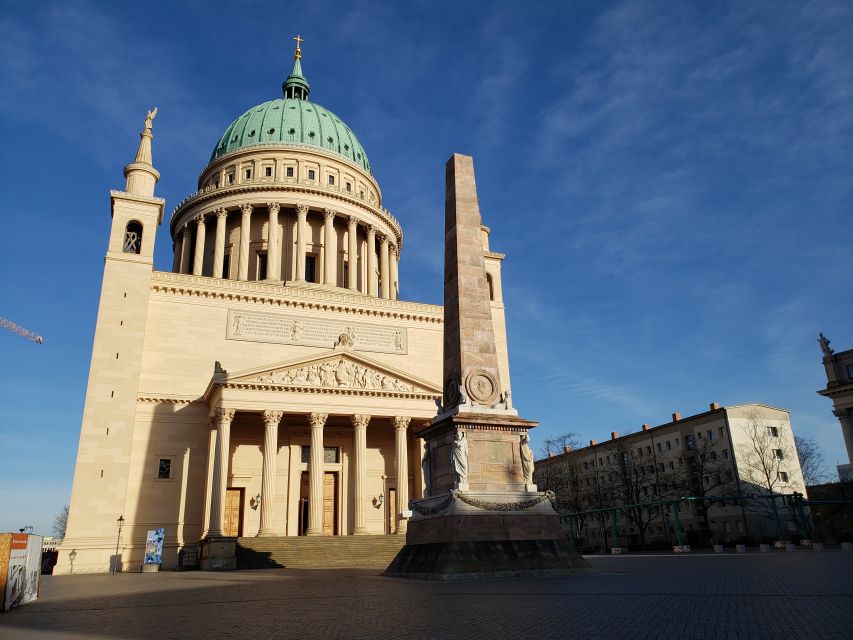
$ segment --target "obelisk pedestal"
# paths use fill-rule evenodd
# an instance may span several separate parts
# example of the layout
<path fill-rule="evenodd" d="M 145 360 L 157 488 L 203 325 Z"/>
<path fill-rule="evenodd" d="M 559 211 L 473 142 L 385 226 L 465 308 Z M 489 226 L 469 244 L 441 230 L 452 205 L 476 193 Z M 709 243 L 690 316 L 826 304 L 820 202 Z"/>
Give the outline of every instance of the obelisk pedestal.
<path fill-rule="evenodd" d="M 455 154 L 446 165 L 444 332 L 444 396 L 438 416 L 415 434 L 426 442 L 423 465 L 427 489 L 425 499 L 409 502 L 413 515 L 409 522 L 406 544 L 386 570 L 385 576 L 446 580 L 495 576 L 560 575 L 589 571 L 589 566 L 567 542 L 550 492 L 538 492 L 532 480 L 533 459 L 526 432 L 539 424 L 519 417 L 511 403 L 509 390 L 501 386 L 481 237 L 482 222 L 478 204 L 472 158 Z"/>

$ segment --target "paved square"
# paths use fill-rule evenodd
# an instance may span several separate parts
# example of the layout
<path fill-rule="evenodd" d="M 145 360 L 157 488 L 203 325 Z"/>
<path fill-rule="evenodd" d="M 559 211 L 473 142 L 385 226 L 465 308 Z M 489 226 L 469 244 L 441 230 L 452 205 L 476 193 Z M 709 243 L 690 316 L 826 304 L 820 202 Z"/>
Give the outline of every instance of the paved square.
<path fill-rule="evenodd" d="M 93 638 L 306 638 L 622 638 L 700 638 L 847 639 L 853 637 L 853 553 L 800 551 L 741 555 L 637 555 L 588 558 L 599 574 L 562 578 L 509 579 L 439 583 L 382 578 L 378 569 L 292 570 L 283 569 L 212 573 L 174 573 L 44 577 L 40 601 L 0 615 L 0 638 L 7 640 Z"/>

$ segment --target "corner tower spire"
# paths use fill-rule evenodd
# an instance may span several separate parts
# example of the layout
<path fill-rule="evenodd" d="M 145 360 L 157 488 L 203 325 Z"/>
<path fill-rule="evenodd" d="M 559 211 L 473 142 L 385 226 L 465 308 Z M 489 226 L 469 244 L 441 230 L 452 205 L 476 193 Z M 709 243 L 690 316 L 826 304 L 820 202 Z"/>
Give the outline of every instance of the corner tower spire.
<path fill-rule="evenodd" d="M 282 85 L 283 91 L 285 98 L 306 100 L 310 91 L 310 85 L 303 75 L 301 67 L 301 43 L 305 41 L 298 35 L 292 39 L 296 41 L 296 47 L 294 57 L 294 64 L 291 73 Z"/>
<path fill-rule="evenodd" d="M 160 176 L 158 171 L 153 167 L 152 160 L 151 141 L 153 137 L 153 120 L 156 116 L 158 110 L 156 106 L 152 111 L 147 112 L 144 128 L 140 135 L 140 142 L 134 162 L 125 167 L 124 172 L 126 179 L 126 186 L 125 191 L 130 194 L 150 197 L 154 195 L 154 187 Z"/>

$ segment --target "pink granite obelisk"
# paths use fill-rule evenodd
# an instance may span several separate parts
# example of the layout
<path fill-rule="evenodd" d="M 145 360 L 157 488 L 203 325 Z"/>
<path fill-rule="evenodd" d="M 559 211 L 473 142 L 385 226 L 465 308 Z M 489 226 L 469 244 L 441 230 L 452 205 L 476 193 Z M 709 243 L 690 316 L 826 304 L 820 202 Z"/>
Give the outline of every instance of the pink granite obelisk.
<path fill-rule="evenodd" d="M 427 486 L 425 499 L 409 502 L 412 515 L 407 531 L 407 543 L 384 573 L 389 576 L 431 579 L 461 579 L 487 576 L 562 575 L 586 571 L 590 567 L 567 542 L 554 507 L 554 494 L 539 492 L 532 481 L 532 461 L 527 432 L 539 423 L 519 418 L 501 384 L 481 236 L 481 222 L 472 158 L 455 153 L 446 164 L 444 323 L 444 398 L 437 416 L 416 434 L 426 442 L 423 464 Z"/>

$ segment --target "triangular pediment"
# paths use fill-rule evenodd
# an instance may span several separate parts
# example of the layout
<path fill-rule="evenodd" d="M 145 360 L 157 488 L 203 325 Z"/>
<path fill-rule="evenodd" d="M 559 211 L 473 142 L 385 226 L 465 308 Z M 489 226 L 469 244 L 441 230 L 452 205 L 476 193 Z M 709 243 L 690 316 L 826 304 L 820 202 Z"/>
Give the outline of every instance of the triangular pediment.
<path fill-rule="evenodd" d="M 441 390 L 433 384 L 353 352 L 334 350 L 310 358 L 278 363 L 224 375 L 217 380 L 221 384 L 252 384 L 299 388 L 309 387 L 347 391 L 398 392 L 434 395 L 441 395 Z"/>

